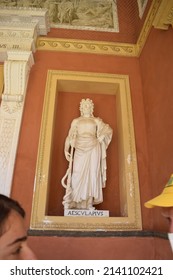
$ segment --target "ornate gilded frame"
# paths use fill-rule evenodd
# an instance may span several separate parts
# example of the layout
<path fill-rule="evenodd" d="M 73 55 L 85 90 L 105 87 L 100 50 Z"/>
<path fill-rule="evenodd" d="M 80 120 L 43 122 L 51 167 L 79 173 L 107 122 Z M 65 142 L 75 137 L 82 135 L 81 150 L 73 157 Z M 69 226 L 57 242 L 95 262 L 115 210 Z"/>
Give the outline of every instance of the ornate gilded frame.
<path fill-rule="evenodd" d="M 101 73 L 77 72 L 69 71 L 49 70 L 47 78 L 41 128 L 35 179 L 35 183 L 31 218 L 30 229 L 37 230 L 94 231 L 114 231 L 141 230 L 141 213 L 138 174 L 136 154 L 134 131 L 129 80 L 128 75 L 121 75 Z M 46 216 L 46 212 L 48 192 L 49 174 L 49 170 L 51 159 L 51 151 L 54 122 L 55 108 L 55 102 L 58 92 L 62 91 L 67 92 L 75 92 L 100 93 L 116 95 L 117 105 L 116 104 L 117 119 L 119 159 L 119 175 L 120 193 L 121 217 L 82 217 Z M 92 90 L 90 85 L 92 81 Z"/>

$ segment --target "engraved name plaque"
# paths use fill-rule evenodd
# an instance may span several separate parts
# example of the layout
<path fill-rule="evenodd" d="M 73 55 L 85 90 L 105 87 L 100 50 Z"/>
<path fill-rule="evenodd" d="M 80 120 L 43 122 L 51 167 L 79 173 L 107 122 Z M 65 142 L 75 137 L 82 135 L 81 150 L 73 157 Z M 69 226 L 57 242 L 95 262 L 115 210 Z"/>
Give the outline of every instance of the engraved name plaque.
<path fill-rule="evenodd" d="M 76 209 L 65 209 L 64 212 L 64 216 L 82 217 L 82 216 L 85 217 L 109 217 L 109 211 L 107 210 L 90 210 L 80 209 L 82 210 Z"/>

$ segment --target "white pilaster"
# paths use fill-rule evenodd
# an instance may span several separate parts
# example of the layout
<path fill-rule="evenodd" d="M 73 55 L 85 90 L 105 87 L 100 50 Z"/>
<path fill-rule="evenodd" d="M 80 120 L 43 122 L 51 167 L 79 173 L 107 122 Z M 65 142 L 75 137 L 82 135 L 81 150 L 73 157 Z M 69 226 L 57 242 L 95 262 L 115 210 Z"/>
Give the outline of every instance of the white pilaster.
<path fill-rule="evenodd" d="M 0 110 L 0 192 L 8 196 L 9 196 L 11 191 L 11 186 L 15 161 L 18 143 L 20 129 L 23 111 L 26 91 L 29 74 L 30 69 L 33 64 L 33 59 L 32 52 L 27 51 L 23 52 L 11 52 L 7 53 L 8 59 L 4 64 L 4 80 L 5 84 L 4 91 L 2 95 L 2 100 Z"/>
<path fill-rule="evenodd" d="M 10 196 L 15 162 L 20 130 L 23 112 L 30 69 L 34 62 L 32 51 L 34 53 L 37 37 L 40 35 L 46 35 L 49 30 L 49 25 L 48 10 L 44 9 L 20 8 L 0 8 L 0 61 L 4 63 L 4 89 L 0 106 L 0 193 Z"/>

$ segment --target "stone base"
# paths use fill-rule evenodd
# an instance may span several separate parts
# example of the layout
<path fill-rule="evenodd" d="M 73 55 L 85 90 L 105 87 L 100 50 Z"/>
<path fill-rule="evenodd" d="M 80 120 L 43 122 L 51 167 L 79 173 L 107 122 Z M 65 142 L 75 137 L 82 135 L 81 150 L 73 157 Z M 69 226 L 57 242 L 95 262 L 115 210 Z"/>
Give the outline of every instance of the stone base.
<path fill-rule="evenodd" d="M 64 216 L 82 217 L 109 217 L 109 211 L 107 210 L 94 210 L 78 209 L 65 209 L 64 212 Z"/>

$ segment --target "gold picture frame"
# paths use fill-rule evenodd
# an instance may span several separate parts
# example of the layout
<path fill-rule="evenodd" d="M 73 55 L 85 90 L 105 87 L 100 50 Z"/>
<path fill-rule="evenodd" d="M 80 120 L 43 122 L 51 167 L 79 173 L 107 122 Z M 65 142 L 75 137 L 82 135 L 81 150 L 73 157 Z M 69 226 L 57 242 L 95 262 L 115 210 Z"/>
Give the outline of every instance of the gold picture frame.
<path fill-rule="evenodd" d="M 140 230 L 142 229 L 140 200 L 138 174 L 136 152 L 132 111 L 129 79 L 128 75 L 124 75 L 101 73 L 80 72 L 74 71 L 48 70 L 44 102 L 37 161 L 31 219 L 30 226 L 30 230 L 75 231 L 119 231 Z M 70 92 L 77 92 L 109 94 L 116 96 L 116 101 L 118 144 L 119 182 L 120 194 L 120 206 L 121 216 L 117 217 L 88 217 L 56 216 L 50 216 L 46 215 L 49 186 L 52 143 L 52 138 L 54 127 L 54 123 L 57 95 L 59 91 Z"/>

